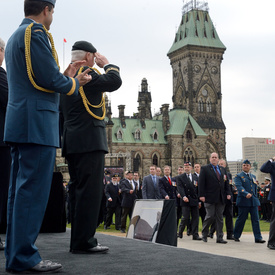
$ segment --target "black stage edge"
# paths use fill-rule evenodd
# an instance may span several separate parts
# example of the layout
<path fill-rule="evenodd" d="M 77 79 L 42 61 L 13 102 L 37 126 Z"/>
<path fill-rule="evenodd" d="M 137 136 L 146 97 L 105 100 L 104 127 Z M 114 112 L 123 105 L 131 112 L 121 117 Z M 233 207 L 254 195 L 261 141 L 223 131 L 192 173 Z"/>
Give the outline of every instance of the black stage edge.
<path fill-rule="evenodd" d="M 109 246 L 110 250 L 108 254 L 90 255 L 72 254 L 68 252 L 69 246 L 70 230 L 64 233 L 46 233 L 40 234 L 36 243 L 37 246 L 43 259 L 48 259 L 60 262 L 63 266 L 63 270 L 58 274 L 84 275 L 97 274 L 95 275 L 106 274 L 112 275 L 122 274 L 186 274 L 191 272 L 193 275 L 198 274 L 224 275 L 245 274 L 275 274 L 275 266 L 263 264 L 222 256 L 217 256 L 205 253 L 196 252 L 180 248 L 143 241 L 101 234 L 97 234 L 98 241 L 103 245 Z M 5 265 L 4 252 L 0 250 L 0 274 L 6 274 L 4 266 Z"/>

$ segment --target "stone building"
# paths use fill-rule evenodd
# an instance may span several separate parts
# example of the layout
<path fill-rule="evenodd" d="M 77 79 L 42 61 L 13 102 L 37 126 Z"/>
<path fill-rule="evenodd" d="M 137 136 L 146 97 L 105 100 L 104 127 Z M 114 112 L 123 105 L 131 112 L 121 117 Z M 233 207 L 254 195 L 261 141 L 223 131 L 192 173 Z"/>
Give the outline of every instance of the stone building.
<path fill-rule="evenodd" d="M 140 172 L 142 176 L 148 173 L 151 163 L 161 167 L 167 164 L 172 167 L 172 174 L 176 175 L 177 167 L 187 161 L 194 163 L 207 164 L 211 152 L 216 152 L 224 159 L 226 155 L 225 149 L 226 143 L 225 138 L 226 128 L 222 119 L 221 67 L 225 47 L 219 38 L 208 12 L 207 4 L 198 7 L 196 1 L 192 1 L 184 6 L 181 22 L 172 45 L 167 54 L 173 71 L 173 91 L 171 91 L 173 106 L 166 104 L 162 105 L 159 113 L 152 116 L 151 107 L 151 94 L 148 90 L 147 78 L 142 79 L 141 88 L 138 94 L 138 112 L 132 117 L 124 116 L 125 105 L 119 105 L 119 117 L 112 117 L 111 104 L 106 99 L 107 109 L 106 124 L 109 152 L 105 159 L 105 167 L 120 167 Z"/>

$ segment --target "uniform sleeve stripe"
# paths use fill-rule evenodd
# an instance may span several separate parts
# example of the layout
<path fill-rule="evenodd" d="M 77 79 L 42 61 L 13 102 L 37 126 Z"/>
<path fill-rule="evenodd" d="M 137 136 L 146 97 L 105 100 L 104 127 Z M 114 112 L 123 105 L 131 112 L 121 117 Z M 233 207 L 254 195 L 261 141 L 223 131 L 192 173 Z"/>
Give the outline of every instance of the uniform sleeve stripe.
<path fill-rule="evenodd" d="M 70 78 L 72 79 L 72 82 L 73 84 L 71 89 L 67 94 L 68 96 L 72 95 L 75 91 L 76 87 L 76 82 L 74 78 Z"/>

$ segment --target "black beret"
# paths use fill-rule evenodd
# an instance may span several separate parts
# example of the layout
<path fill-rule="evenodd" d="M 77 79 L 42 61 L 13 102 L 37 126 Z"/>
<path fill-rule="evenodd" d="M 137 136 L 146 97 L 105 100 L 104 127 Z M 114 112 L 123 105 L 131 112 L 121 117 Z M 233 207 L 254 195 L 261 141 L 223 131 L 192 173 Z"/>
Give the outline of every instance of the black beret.
<path fill-rule="evenodd" d="M 251 165 L 250 161 L 247 159 L 243 161 L 243 164 L 247 164 Z"/>
<path fill-rule="evenodd" d="M 78 50 L 82 50 L 88 52 L 94 53 L 97 52 L 96 48 L 90 43 L 86 41 L 79 41 L 75 42 L 75 43 L 72 48 L 72 51 Z"/>
<path fill-rule="evenodd" d="M 56 0 L 31 0 L 34 1 L 47 2 L 53 5 L 54 6 L 55 6 Z"/>

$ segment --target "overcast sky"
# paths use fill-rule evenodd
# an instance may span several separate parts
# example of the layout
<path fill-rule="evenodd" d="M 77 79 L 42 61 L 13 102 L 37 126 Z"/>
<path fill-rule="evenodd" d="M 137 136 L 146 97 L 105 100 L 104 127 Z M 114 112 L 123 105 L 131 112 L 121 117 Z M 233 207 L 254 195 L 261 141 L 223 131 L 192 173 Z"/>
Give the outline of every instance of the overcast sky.
<path fill-rule="evenodd" d="M 140 0 L 136 1 L 120 0 L 57 0 L 53 22 L 51 29 L 59 56 L 61 68 L 63 67 L 63 38 L 67 40 L 65 47 L 65 64 L 70 63 L 70 51 L 74 42 L 78 40 L 87 40 L 93 43 L 100 53 L 106 56 L 110 62 L 120 67 L 123 84 L 119 90 L 111 94 L 113 116 L 118 116 L 117 106 L 121 104 L 126 105 L 125 114 L 130 116 L 137 111 L 137 97 L 142 78 L 147 78 L 152 97 L 152 113 L 158 112 L 162 104 L 168 103 L 172 109 L 172 71 L 167 53 L 173 43 L 175 33 L 181 21 L 183 0 Z M 263 2 L 246 0 L 208 0 L 209 12 L 221 40 L 227 48 L 222 65 L 222 107 L 223 119 L 226 126 L 227 160 L 236 160 L 242 158 L 242 137 L 260 137 L 275 138 L 274 106 L 275 96 L 274 90 L 275 38 L 274 15 L 275 1 L 267 0 Z M 0 16 L 0 37 L 6 41 L 18 26 L 24 17 L 23 8 L 23 0 L 1 1 Z"/>

